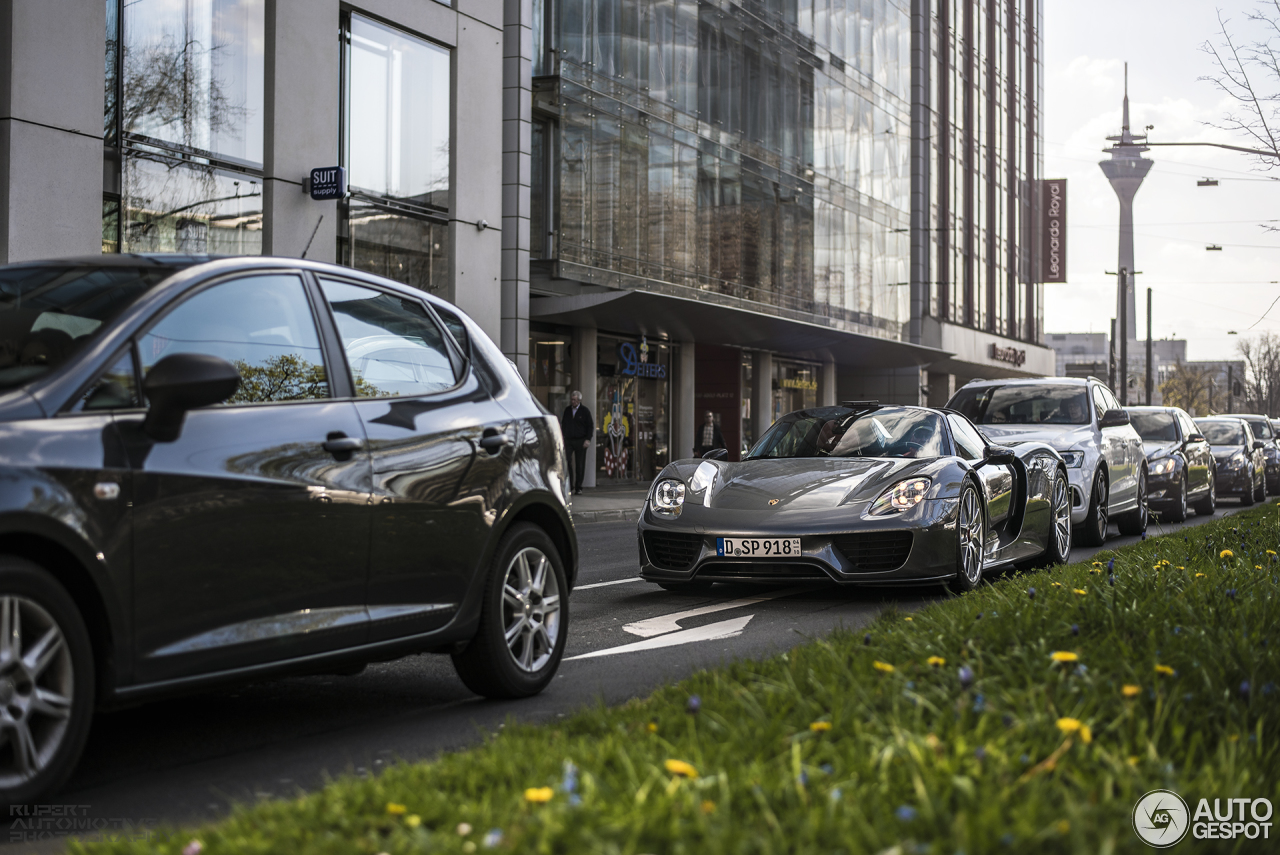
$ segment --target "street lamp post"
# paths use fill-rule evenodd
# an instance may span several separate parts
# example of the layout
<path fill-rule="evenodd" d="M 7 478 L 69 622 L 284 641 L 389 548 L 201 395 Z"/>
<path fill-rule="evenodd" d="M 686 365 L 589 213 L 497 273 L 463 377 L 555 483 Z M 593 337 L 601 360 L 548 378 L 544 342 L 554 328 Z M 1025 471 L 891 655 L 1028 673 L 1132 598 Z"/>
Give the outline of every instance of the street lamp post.
<path fill-rule="evenodd" d="M 1147 325 L 1145 385 L 1146 405 L 1151 407 L 1153 392 L 1153 349 L 1152 326 L 1152 288 L 1147 288 Z"/>

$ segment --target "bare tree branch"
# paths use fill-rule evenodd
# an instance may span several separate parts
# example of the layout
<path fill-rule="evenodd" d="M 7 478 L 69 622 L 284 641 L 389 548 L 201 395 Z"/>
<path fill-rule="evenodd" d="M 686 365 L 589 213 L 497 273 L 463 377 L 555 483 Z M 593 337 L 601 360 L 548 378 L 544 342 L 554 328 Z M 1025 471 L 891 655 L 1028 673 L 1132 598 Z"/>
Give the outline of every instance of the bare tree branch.
<path fill-rule="evenodd" d="M 1247 14 L 1247 21 L 1263 26 L 1264 38 L 1253 42 L 1243 42 L 1231 33 L 1230 22 L 1218 11 L 1220 46 L 1207 41 L 1201 49 L 1210 56 L 1217 69 L 1217 74 L 1199 78 L 1209 83 L 1236 102 L 1237 108 L 1224 114 L 1219 122 L 1206 122 L 1208 126 L 1244 136 L 1259 147 L 1277 153 L 1275 158 L 1258 156 L 1258 164 L 1270 170 L 1280 164 L 1280 138 L 1276 135 L 1280 125 L 1280 51 L 1275 43 L 1280 40 L 1280 0 L 1265 0 L 1259 3 L 1260 11 Z"/>

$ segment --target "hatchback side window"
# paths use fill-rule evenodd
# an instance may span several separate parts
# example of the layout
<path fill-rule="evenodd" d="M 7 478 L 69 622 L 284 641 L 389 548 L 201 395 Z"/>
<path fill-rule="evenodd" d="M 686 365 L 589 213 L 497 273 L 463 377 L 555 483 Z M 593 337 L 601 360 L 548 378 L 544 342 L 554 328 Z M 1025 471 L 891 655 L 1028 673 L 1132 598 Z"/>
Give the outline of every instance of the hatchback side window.
<path fill-rule="evenodd" d="M 1101 386 L 1096 385 L 1092 387 L 1092 395 L 1097 417 L 1099 420 L 1109 408 L 1104 392 Z"/>
<path fill-rule="evenodd" d="M 454 386 L 458 378 L 442 330 L 419 301 L 373 289 L 343 282 L 321 279 L 322 289 L 332 309 L 353 378 L 357 396 L 361 397 L 416 396 L 438 393 Z"/>
<path fill-rule="evenodd" d="M 975 428 L 966 419 L 953 415 L 949 415 L 948 419 L 957 448 L 958 456 L 970 460 L 981 459 L 985 451 L 985 444 Z"/>
<path fill-rule="evenodd" d="M 443 309 L 437 307 L 436 311 L 447 329 L 453 337 L 464 355 L 469 354 L 469 337 L 465 326 L 459 317 L 451 311 Z"/>
<path fill-rule="evenodd" d="M 1118 409 L 1122 409 L 1122 407 L 1111 390 L 1105 387 L 1099 387 L 1106 405 L 1106 409 L 1111 410 Z"/>
<path fill-rule="evenodd" d="M 138 340 L 139 354 L 144 376 L 162 357 L 177 353 L 197 353 L 217 356 L 235 365 L 241 376 L 241 385 L 227 404 L 260 403 L 329 398 L 329 385 L 314 318 L 301 280 L 297 275 L 277 274 L 243 278 L 215 285 L 184 301 Z"/>

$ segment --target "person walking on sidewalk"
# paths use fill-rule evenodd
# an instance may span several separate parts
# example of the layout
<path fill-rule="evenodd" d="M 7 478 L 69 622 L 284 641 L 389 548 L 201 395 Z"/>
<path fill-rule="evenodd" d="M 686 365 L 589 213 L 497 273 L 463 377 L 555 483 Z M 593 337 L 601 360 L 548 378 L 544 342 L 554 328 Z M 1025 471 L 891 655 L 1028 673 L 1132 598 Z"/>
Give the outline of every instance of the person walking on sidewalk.
<path fill-rule="evenodd" d="M 594 433 L 594 423 L 590 411 L 583 405 L 581 391 L 572 391 L 570 398 L 570 404 L 564 411 L 561 421 L 561 425 L 570 466 L 570 476 L 574 494 L 581 494 L 586 462 L 586 452 Z"/>
<path fill-rule="evenodd" d="M 720 427 L 716 424 L 713 412 L 708 410 L 705 414 L 705 421 L 699 432 L 699 441 L 694 450 L 695 456 L 700 457 L 711 450 L 727 448 Z"/>

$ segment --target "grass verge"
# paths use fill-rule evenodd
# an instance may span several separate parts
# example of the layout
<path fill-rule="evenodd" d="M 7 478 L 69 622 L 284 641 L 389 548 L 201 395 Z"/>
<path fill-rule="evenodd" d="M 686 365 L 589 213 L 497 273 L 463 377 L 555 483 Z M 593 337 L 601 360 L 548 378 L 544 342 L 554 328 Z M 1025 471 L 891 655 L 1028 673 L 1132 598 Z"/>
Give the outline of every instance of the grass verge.
<path fill-rule="evenodd" d="M 248 805 L 214 826 L 164 830 L 150 841 L 72 842 L 73 851 L 95 853 L 180 852 L 197 841 L 205 853 L 558 852 L 574 853 L 979 852 L 1147 852 L 1130 827 L 1130 811 L 1142 793 L 1159 787 L 1177 791 L 1194 809 L 1198 798 L 1264 797 L 1280 807 L 1280 762 L 1276 683 L 1280 681 L 1280 507 L 1267 506 L 1099 556 L 1097 561 L 1008 578 L 908 616 L 889 610 L 866 632 L 839 632 L 764 662 L 746 662 L 696 675 L 637 703 L 582 712 L 555 725 L 510 727 L 485 745 L 428 763 L 396 765 L 375 779 L 346 777 L 307 797 Z M 1179 851 L 1265 851 L 1276 843 L 1201 841 L 1186 837 Z"/>

